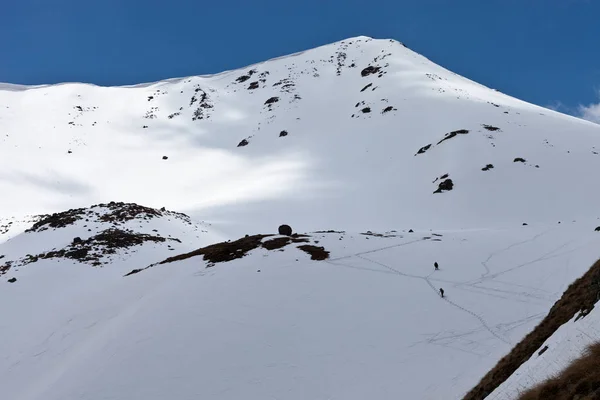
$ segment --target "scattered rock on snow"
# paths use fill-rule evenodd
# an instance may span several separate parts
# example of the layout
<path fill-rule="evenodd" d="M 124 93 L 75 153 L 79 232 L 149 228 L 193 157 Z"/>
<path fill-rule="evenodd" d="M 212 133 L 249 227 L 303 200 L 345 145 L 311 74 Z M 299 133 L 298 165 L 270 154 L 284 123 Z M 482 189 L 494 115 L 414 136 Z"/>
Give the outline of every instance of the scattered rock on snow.
<path fill-rule="evenodd" d="M 431 148 L 431 146 L 433 145 L 429 144 L 428 145 L 421 147 L 415 155 L 419 154 L 423 154 L 424 153 Z"/>
<path fill-rule="evenodd" d="M 483 126 L 486 130 L 491 131 L 496 131 L 500 130 L 500 128 L 493 126 L 484 124 Z"/>
<path fill-rule="evenodd" d="M 272 97 L 267 100 L 266 100 L 264 104 L 266 105 L 275 103 L 279 101 L 279 97 L 273 96 L 275 97 Z"/>
<path fill-rule="evenodd" d="M 360 92 L 363 92 L 374 84 L 370 83 L 368 84 L 364 87 L 362 88 Z"/>
<path fill-rule="evenodd" d="M 441 193 L 447 191 L 449 191 L 453 189 L 453 183 L 452 179 L 446 179 L 438 184 L 438 189 L 433 192 L 434 193 Z"/>
<path fill-rule="evenodd" d="M 513 162 L 519 162 L 524 163 L 527 161 L 524 158 L 518 157 L 514 159 Z"/>
<path fill-rule="evenodd" d="M 482 171 L 487 171 L 494 168 L 495 167 L 491 164 L 487 164 L 486 166 L 482 168 Z"/>
<path fill-rule="evenodd" d="M 361 76 L 364 77 L 368 76 L 369 75 L 377 73 L 380 71 L 381 67 L 369 66 L 368 66 L 361 71 Z"/>
<path fill-rule="evenodd" d="M 455 137 L 456 136 L 460 134 L 468 134 L 469 132 L 469 130 L 463 129 L 454 131 L 451 132 L 446 134 L 445 137 L 438 142 L 438 145 L 445 141 Z"/>

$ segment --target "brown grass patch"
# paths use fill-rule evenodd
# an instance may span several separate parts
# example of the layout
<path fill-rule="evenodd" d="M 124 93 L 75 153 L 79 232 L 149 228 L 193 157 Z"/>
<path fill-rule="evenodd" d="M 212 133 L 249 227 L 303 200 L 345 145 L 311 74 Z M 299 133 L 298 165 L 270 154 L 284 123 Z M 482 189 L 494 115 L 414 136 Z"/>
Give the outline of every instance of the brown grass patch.
<path fill-rule="evenodd" d="M 583 356 L 575 360 L 557 376 L 547 380 L 521 395 L 518 400 L 544 400 L 548 399 L 559 400 L 592 400 L 600 398 L 600 342 L 589 346 Z"/>
<path fill-rule="evenodd" d="M 600 259 L 580 278 L 570 285 L 559 300 L 555 303 L 547 315 L 538 326 L 516 345 L 510 353 L 500 360 L 494 368 L 486 374 L 478 384 L 465 396 L 463 400 L 480 400 L 485 398 L 507 379 L 526 361 L 531 357 L 558 328 L 569 321 L 577 313 L 581 311 L 583 316 L 587 315 L 597 301 L 600 282 Z M 555 397 L 545 397 L 549 399 Z"/>
<path fill-rule="evenodd" d="M 235 241 L 230 241 L 213 244 L 190 252 L 170 257 L 160 262 L 141 269 L 135 269 L 123 276 L 136 274 L 154 266 L 183 260 L 198 256 L 203 256 L 203 260 L 209 262 L 208 267 L 212 267 L 217 263 L 227 262 L 244 257 L 248 253 L 253 250 L 261 247 L 270 251 L 280 249 L 292 243 L 309 243 L 309 235 L 294 234 L 290 236 L 280 237 L 267 240 L 263 242 L 263 239 L 274 235 L 261 235 L 246 236 Z M 329 253 L 322 247 L 318 247 L 310 245 L 298 246 L 302 250 L 310 254 L 312 260 L 323 260 L 329 257 Z"/>
<path fill-rule="evenodd" d="M 262 242 L 262 247 L 268 250 L 275 250 L 280 249 L 291 243 L 295 243 L 310 242 L 306 238 L 309 236 L 305 235 L 293 234 L 295 235 L 289 236 L 276 238 L 272 239 Z"/>
<path fill-rule="evenodd" d="M 235 241 L 224 242 L 218 243 L 186 253 L 172 257 L 171 256 L 158 264 L 164 264 L 187 259 L 193 257 L 202 255 L 204 260 L 213 263 L 225 262 L 244 257 L 248 252 L 261 246 L 261 240 L 272 235 L 255 235 L 242 238 Z"/>
<path fill-rule="evenodd" d="M 299 249 L 307 253 L 311 256 L 311 260 L 317 260 L 319 261 L 327 259 L 329 256 L 329 252 L 324 249 L 324 247 L 322 247 L 311 245 L 302 245 L 297 247 L 299 248 Z"/>

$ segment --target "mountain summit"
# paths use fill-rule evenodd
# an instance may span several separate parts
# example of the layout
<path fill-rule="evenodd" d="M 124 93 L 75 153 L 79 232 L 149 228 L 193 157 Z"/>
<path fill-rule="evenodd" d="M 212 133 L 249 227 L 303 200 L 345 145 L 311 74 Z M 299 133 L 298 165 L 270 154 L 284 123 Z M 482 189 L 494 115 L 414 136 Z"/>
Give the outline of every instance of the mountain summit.
<path fill-rule="evenodd" d="M 188 77 L 128 87 L 102 87 L 74 83 L 0 90 L 1 171 L 0 191 L 12 195 L 0 197 L 0 208 L 9 215 L 55 212 L 102 202 L 125 201 L 178 210 L 221 224 L 224 231 L 242 235 L 245 229 L 263 230 L 284 220 L 304 231 L 328 225 L 344 229 L 387 229 L 391 226 L 451 228 L 480 228 L 518 222 L 574 219 L 596 210 L 596 186 L 584 178 L 600 164 L 598 126 L 511 98 L 450 72 L 394 41 L 358 37 L 240 69 L 210 76 Z"/>
<path fill-rule="evenodd" d="M 124 87 L 102 87 L 80 83 L 34 86 L 0 84 L 0 300 L 4 306 L 0 337 L 0 384 L 4 398 L 17 400 L 184 399 L 458 399 L 538 323 L 570 283 L 582 275 L 598 256 L 598 187 L 589 177 L 600 167 L 600 126 L 515 99 L 452 73 L 395 41 L 357 37 L 237 70 Z M 513 388 L 498 395 L 508 398 L 521 388 Z"/>

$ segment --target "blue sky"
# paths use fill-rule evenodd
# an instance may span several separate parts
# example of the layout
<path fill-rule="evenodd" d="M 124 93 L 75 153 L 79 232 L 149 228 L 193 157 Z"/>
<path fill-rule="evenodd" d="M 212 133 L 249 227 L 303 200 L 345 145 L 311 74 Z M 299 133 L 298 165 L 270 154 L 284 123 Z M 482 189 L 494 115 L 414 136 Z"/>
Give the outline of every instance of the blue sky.
<path fill-rule="evenodd" d="M 107 85 L 128 84 L 158 80 L 171 77 L 214 73 L 358 35 L 397 39 L 437 63 L 459 74 L 519 98 L 545 106 L 553 106 L 564 112 L 581 115 L 587 111 L 589 119 L 600 118 L 600 86 L 600 0 L 414 0 L 410 1 L 320 0 L 287 1 L 257 0 L 169 0 L 0 0 L 0 82 L 32 84 L 78 81 Z"/>

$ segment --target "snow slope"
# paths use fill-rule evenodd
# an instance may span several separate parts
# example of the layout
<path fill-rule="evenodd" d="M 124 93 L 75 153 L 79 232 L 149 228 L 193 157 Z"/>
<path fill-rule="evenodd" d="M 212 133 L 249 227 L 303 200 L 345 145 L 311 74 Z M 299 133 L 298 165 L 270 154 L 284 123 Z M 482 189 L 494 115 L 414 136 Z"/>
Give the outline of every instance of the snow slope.
<path fill-rule="evenodd" d="M 455 229 L 506 226 L 525 221 L 545 222 L 588 217 L 596 211 L 597 186 L 584 177 L 600 166 L 598 125 L 527 104 L 456 75 L 436 65 L 397 42 L 359 37 L 237 70 L 210 76 L 183 78 L 132 87 L 102 87 L 75 83 L 0 91 L 0 192 L 16 194 L 0 197 L 0 210 L 9 215 L 46 213 L 115 200 L 177 210 L 208 221 L 233 236 L 245 235 L 247 228 L 263 232 L 284 221 L 302 231 L 321 229 L 324 225 L 346 230 L 385 229 L 396 227 Z M 431 182 L 447 173 L 455 186 L 453 192 L 433 195 L 439 182 Z M 448 133 L 464 129 L 470 132 L 436 144 Z M 360 73 L 369 66 L 382 69 L 365 77 Z M 432 143 L 430 150 L 416 156 L 417 150 Z M 489 132 L 483 124 L 500 129 Z M 236 147 L 246 138 L 248 146 Z M 526 163 L 512 162 L 520 156 Z M 494 169 L 481 171 L 489 163 Z M 264 104 L 275 97 L 278 102 Z"/>
<path fill-rule="evenodd" d="M 0 303 L 13 305 L 3 310 L 1 378 L 4 395 L 12 399 L 112 399 L 217 398 L 353 399 L 374 398 L 457 399 L 541 319 L 569 282 L 578 277 L 597 256 L 598 236 L 574 223 L 562 226 L 525 227 L 507 230 L 395 233 L 388 237 L 342 233 L 313 234 L 310 240 L 332 252 L 328 261 L 311 261 L 307 255 L 290 245 L 281 251 L 255 250 L 246 257 L 210 268 L 199 257 L 154 267 L 124 278 L 126 271 L 157 260 L 141 250 L 135 262 L 118 259 L 100 270 L 63 261 L 42 260 L 20 268 L 17 283 L 2 285 Z M 440 299 L 437 288 L 444 287 L 447 298 Z M 440 271 L 433 271 L 433 260 L 440 261 Z"/>
<path fill-rule="evenodd" d="M 3 396 L 10 400 L 225 399 L 459 399 L 540 320 L 571 282 L 583 274 L 598 257 L 598 189 L 590 175 L 599 167 L 600 126 L 522 102 L 453 74 L 394 41 L 358 37 L 234 71 L 126 87 L 102 87 L 74 83 L 34 87 L 0 85 L 0 272 L 0 305 L 0 384 Z M 310 242 L 331 252 L 328 261 L 314 261 L 294 244 L 279 250 L 255 249 L 242 258 L 212 266 L 200 256 L 164 265 L 156 262 L 215 242 L 257 233 L 273 233 L 281 222 L 310 235 Z M 50 229 L 24 230 L 55 216 L 38 216 L 80 207 L 81 219 Z M 145 240 L 140 245 L 127 235 L 128 247 L 106 247 L 98 237 L 122 238 L 116 229 Z M 138 210 L 131 219 L 119 220 L 122 209 Z M 436 291 L 442 286 L 447 294 L 443 300 Z M 109 201 L 135 202 L 147 208 Z M 133 276 L 126 273 L 153 265 Z"/>

